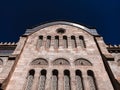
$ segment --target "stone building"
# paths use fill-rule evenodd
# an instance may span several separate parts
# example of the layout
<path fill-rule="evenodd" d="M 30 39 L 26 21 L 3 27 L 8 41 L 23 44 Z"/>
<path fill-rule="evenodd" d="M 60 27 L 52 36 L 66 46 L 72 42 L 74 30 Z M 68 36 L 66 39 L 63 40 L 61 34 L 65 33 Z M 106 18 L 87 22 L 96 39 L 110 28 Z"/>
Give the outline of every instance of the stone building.
<path fill-rule="evenodd" d="M 53 22 L 41 25 L 32 29 L 27 29 L 25 33 L 21 36 L 19 41 L 16 43 L 0 43 L 0 84 L 1 90 L 120 90 L 120 45 L 116 46 L 118 45 L 113 46 L 105 44 L 103 38 L 99 35 L 95 29 L 90 29 L 84 26 L 77 24 L 69 22 L 59 21 L 55 22 Z"/>

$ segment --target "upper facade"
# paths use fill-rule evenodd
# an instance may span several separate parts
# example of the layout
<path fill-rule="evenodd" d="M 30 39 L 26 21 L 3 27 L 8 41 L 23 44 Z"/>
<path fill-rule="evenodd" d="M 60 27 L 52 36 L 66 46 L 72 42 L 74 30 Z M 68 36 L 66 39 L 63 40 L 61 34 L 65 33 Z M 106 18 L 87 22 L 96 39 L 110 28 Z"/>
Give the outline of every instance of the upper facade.
<path fill-rule="evenodd" d="M 77 24 L 69 22 L 60 21 L 54 22 L 53 22 L 41 25 L 32 29 L 27 29 L 25 33 L 20 38 L 20 39 L 17 44 L 2 44 L 2 42 L 0 46 L 1 56 L 1 70 L 0 79 L 1 87 L 7 90 L 13 90 L 13 87 L 17 89 L 18 90 L 119 90 L 120 72 L 119 68 L 120 69 L 119 65 L 120 61 L 120 48 L 119 46 L 115 48 L 105 44 L 102 37 L 99 35 L 95 29 L 90 29 L 84 26 Z M 5 55 L 5 52 L 7 52 L 10 54 Z"/>

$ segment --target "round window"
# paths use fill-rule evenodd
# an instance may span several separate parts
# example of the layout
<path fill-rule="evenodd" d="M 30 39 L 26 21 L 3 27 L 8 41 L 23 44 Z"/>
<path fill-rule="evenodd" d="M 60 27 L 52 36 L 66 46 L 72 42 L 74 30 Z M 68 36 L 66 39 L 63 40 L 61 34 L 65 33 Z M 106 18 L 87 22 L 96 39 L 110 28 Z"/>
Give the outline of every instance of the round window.
<path fill-rule="evenodd" d="M 60 28 L 55 31 L 59 34 L 63 34 L 67 31 L 65 30 L 66 29 Z"/>

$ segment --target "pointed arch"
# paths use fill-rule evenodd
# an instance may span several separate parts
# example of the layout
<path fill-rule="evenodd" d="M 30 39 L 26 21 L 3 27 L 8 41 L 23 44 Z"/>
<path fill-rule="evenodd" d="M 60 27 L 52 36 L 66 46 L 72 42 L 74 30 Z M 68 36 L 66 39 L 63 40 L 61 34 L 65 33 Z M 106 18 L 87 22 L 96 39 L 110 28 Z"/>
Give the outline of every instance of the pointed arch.
<path fill-rule="evenodd" d="M 92 66 L 92 63 L 89 61 L 83 58 L 78 58 L 80 59 L 76 59 L 74 62 L 75 65 L 88 66 Z"/>
<path fill-rule="evenodd" d="M 53 65 L 70 65 L 69 61 L 63 58 L 59 58 L 53 61 Z"/>
<path fill-rule="evenodd" d="M 38 58 L 34 60 L 31 62 L 31 65 L 48 65 L 48 61 L 46 59 L 42 58 Z"/>

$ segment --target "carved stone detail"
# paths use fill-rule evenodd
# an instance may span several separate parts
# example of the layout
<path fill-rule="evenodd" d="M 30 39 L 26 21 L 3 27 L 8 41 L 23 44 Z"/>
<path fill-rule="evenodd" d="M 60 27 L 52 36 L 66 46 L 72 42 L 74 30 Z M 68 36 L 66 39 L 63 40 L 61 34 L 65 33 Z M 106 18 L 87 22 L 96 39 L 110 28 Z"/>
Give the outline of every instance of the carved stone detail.
<path fill-rule="evenodd" d="M 47 60 L 43 59 L 44 58 L 40 58 L 38 59 L 37 59 L 31 62 L 31 65 L 48 65 L 48 64 Z"/>
<path fill-rule="evenodd" d="M 88 66 L 92 66 L 92 64 L 88 61 L 84 59 L 77 59 L 74 63 L 76 64 L 74 65 L 79 65 Z"/>
<path fill-rule="evenodd" d="M 66 59 L 60 58 L 58 59 L 54 61 L 53 60 L 53 65 L 69 65 L 69 63 Z"/>

